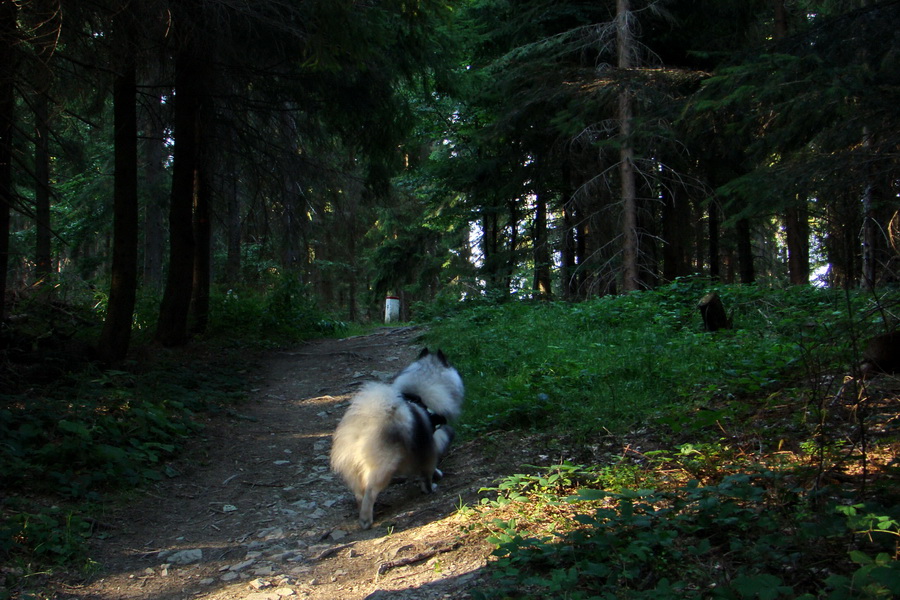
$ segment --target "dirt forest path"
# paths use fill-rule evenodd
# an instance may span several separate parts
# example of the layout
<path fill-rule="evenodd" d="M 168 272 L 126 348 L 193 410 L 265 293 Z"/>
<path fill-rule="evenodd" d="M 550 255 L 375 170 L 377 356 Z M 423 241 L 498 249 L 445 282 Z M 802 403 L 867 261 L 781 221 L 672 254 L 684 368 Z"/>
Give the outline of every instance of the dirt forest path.
<path fill-rule="evenodd" d="M 259 373 L 260 383 L 248 402 L 235 408 L 230 416 L 212 419 L 184 458 L 175 465 L 181 475 L 158 484 L 127 505 L 111 510 L 104 516 L 105 536 L 96 541 L 92 550 L 103 571 L 90 582 L 58 589 L 55 598 L 102 600 L 146 599 L 153 600 L 188 599 L 235 600 L 407 598 L 412 599 L 467 598 L 472 588 L 487 583 L 483 569 L 492 549 L 478 534 L 466 534 L 459 516 L 454 515 L 460 502 L 476 503 L 478 489 L 491 484 L 511 457 L 472 452 L 472 443 L 454 446 L 443 464 L 445 475 L 435 494 L 423 495 L 414 483 L 394 484 L 379 497 L 372 530 L 359 531 L 355 502 L 342 481 L 329 470 L 330 437 L 354 390 L 364 381 L 389 379 L 421 350 L 420 329 L 403 327 L 382 329 L 372 334 L 343 340 L 320 340 L 266 357 Z"/>

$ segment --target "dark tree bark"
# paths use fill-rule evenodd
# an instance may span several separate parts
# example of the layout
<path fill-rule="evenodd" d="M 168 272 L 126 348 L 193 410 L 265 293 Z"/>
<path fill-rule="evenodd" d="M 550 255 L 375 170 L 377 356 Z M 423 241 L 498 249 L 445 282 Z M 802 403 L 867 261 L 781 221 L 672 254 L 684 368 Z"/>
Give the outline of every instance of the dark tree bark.
<path fill-rule="evenodd" d="M 690 207 L 678 194 L 670 190 L 665 192 L 663 199 L 661 220 L 663 245 L 662 254 L 662 274 L 663 280 L 671 282 L 677 278 L 689 274 L 690 261 L 689 256 L 690 241 L 694 235 L 690 225 Z"/>
<path fill-rule="evenodd" d="M 751 230 L 749 220 L 745 218 L 737 221 L 736 226 L 736 236 L 739 268 L 740 272 L 740 283 L 747 284 L 755 283 L 755 276 L 754 259 L 752 249 Z"/>
<path fill-rule="evenodd" d="M 512 291 L 513 279 L 517 265 L 517 251 L 519 243 L 519 239 L 518 235 L 519 229 L 518 202 L 514 199 L 508 201 L 507 205 L 509 221 L 509 229 L 510 233 L 507 242 L 507 247 L 502 265 L 503 271 L 503 285 L 504 295 L 508 295 Z"/>
<path fill-rule="evenodd" d="M 204 333 L 208 324 L 210 292 L 211 260 L 211 225 L 210 218 L 211 184 L 206 159 L 209 155 L 201 148 L 205 145 L 202 136 L 198 142 L 201 147 L 198 160 L 198 167 L 196 171 L 193 212 L 194 221 L 193 223 L 195 246 L 191 304 L 191 332 L 198 334 Z"/>
<path fill-rule="evenodd" d="M 709 204 L 708 213 L 708 222 L 709 274 L 711 279 L 716 280 L 720 279 L 720 241 L 719 230 L 720 219 L 719 215 L 720 211 L 717 203 L 714 198 Z"/>
<path fill-rule="evenodd" d="M 877 277 L 876 273 L 877 269 L 876 248 L 877 248 L 876 233 L 877 222 L 875 214 L 875 204 L 874 193 L 875 187 L 870 166 L 865 169 L 866 180 L 862 194 L 862 204 L 861 277 L 860 282 L 862 289 L 871 291 L 875 289 Z M 862 147 L 870 151 L 873 144 L 872 134 L 868 128 L 864 128 Z"/>
<path fill-rule="evenodd" d="M 482 269 L 488 289 L 495 292 L 502 287 L 502 278 L 501 273 L 502 257 L 499 220 L 497 208 L 485 207 L 482 211 L 482 247 L 484 258 Z"/>
<path fill-rule="evenodd" d="M 847 194 L 836 198 L 826 206 L 827 224 L 827 233 L 825 239 L 825 246 L 830 267 L 829 278 L 831 285 L 841 288 L 852 288 L 859 284 L 861 269 L 861 255 L 858 240 L 858 234 L 861 230 L 863 225 L 861 212 L 858 205 L 858 198 L 854 198 L 851 191 Z"/>
<path fill-rule="evenodd" d="M 552 299 L 551 282 L 551 261 L 547 231 L 547 212 L 546 197 L 544 193 L 539 191 L 536 195 L 536 202 L 533 241 L 534 276 L 533 289 L 539 299 L 548 300 Z"/>
<path fill-rule="evenodd" d="M 575 283 L 575 287 L 579 299 L 586 299 L 588 295 L 588 291 L 592 275 L 589 272 L 587 267 L 589 255 L 589 236 L 591 232 L 588 221 L 586 221 L 584 208 L 577 201 L 574 205 L 575 234 L 576 256 L 578 274 Z"/>
<path fill-rule="evenodd" d="M 563 261 L 562 284 L 562 292 L 565 300 L 572 301 L 577 298 L 577 266 L 576 259 L 577 255 L 576 224 L 572 209 L 571 202 L 567 202 L 563 208 L 563 240 L 562 255 Z"/>
<path fill-rule="evenodd" d="M 136 76 L 133 50 L 127 44 L 130 28 L 124 21 L 129 16 L 124 12 L 118 16 L 114 34 L 122 41 L 124 63 L 115 78 L 113 90 L 114 114 L 114 231 L 111 282 L 107 313 L 98 346 L 101 357 L 108 361 L 118 361 L 126 356 L 130 340 L 136 295 L 137 279 L 138 217 Z"/>
<path fill-rule="evenodd" d="M 639 247 L 636 185 L 634 167 L 634 151 L 631 140 L 632 133 L 633 103 L 627 84 L 619 93 L 619 133 L 621 140 L 619 171 L 623 209 L 623 291 L 632 291 L 640 289 Z M 617 42 L 618 68 L 624 72 L 633 68 L 633 43 L 631 27 L 629 22 L 631 15 L 629 0 L 617 0 Z"/>
<path fill-rule="evenodd" d="M 810 273 L 809 264 L 809 234 L 808 211 L 805 205 L 786 208 L 784 218 L 788 263 L 789 280 L 792 285 L 808 285 Z M 774 40 L 782 40 L 788 36 L 788 30 L 787 13 L 784 0 L 773 0 L 774 18 Z"/>
<path fill-rule="evenodd" d="M 212 135 L 209 105 L 204 102 L 200 107 L 197 146 L 197 167 L 194 172 L 194 263 L 193 286 L 191 292 L 191 332 L 196 333 L 204 333 L 209 322 L 209 288 L 212 269 L 212 228 L 210 218 L 210 207 L 212 200 L 212 150 L 211 145 Z"/>
<path fill-rule="evenodd" d="M 359 268 L 357 262 L 358 215 L 360 203 L 364 192 L 363 187 L 358 181 L 352 180 L 347 185 L 346 192 L 347 227 L 348 251 L 348 261 L 350 265 L 350 271 L 347 278 L 348 288 L 347 306 L 348 310 L 348 319 L 354 322 L 358 317 L 358 309 L 357 305 Z M 351 156 L 348 166 L 352 165 L 356 158 Z M 406 304 L 404 296 L 404 304 Z"/>
<path fill-rule="evenodd" d="M 225 165 L 226 170 L 231 176 L 226 194 L 226 239 L 227 253 L 225 267 L 225 281 L 232 285 L 240 283 L 241 265 L 241 235 L 242 231 L 241 204 L 238 189 L 238 182 L 239 178 L 236 173 L 236 164 L 234 158 L 233 145 L 228 149 Z"/>
<path fill-rule="evenodd" d="M 14 85 L 16 73 L 17 19 L 17 4 L 12 0 L 0 0 L 0 321 L 4 320 L 6 313 L 5 305 L 9 256 L 10 215 L 13 198 L 12 175 L 13 146 L 12 141 L 15 107 L 15 98 Z"/>
<path fill-rule="evenodd" d="M 563 220 L 562 243 L 562 292 L 564 300 L 571 301 L 576 300 L 577 292 L 577 234 L 576 219 L 573 213 L 575 209 L 575 203 L 572 198 L 572 169 L 571 162 L 567 159 L 564 163 L 562 171 L 563 183 L 563 203 L 562 214 Z"/>
<path fill-rule="evenodd" d="M 203 63 L 202 68 L 203 83 L 198 88 L 200 94 L 197 117 L 197 146 L 196 151 L 197 163 L 195 168 L 193 210 L 193 225 L 195 246 L 192 295 L 190 310 L 192 333 L 201 334 L 205 332 L 208 325 L 212 268 L 212 236 L 211 211 L 215 160 L 218 154 L 213 142 L 216 138 L 213 103 L 213 95 L 208 92 L 214 82 L 212 67 L 209 63 Z"/>
<path fill-rule="evenodd" d="M 809 219 L 807 206 L 798 206 L 790 208 L 785 211 L 785 228 L 788 259 L 789 280 L 792 285 L 808 285 L 810 276 L 809 253 Z"/>
<path fill-rule="evenodd" d="M 304 195 L 298 190 L 297 174 L 296 155 L 285 158 L 285 164 L 282 170 L 282 212 L 283 240 L 282 263 L 288 271 L 297 272 L 304 261 L 306 235 L 305 234 L 307 209 Z M 292 139 L 301 139 L 296 120 L 290 112 L 290 106 L 285 106 L 285 111 L 280 118 L 283 131 L 288 132 Z M 357 192 L 355 185 L 348 182 L 347 185 L 354 188 L 353 194 Z M 354 200 L 347 198 L 350 202 Z"/>
<path fill-rule="evenodd" d="M 35 263 L 36 276 L 40 279 L 50 274 L 52 270 L 51 241 L 52 239 L 51 222 L 50 179 L 49 126 L 49 115 L 48 102 L 45 95 L 41 94 L 35 100 L 35 108 L 34 112 L 35 122 L 35 204 L 36 230 Z"/>
<path fill-rule="evenodd" d="M 173 129 L 175 142 L 169 216 L 170 240 L 170 253 L 166 286 L 161 304 L 155 339 L 164 346 L 175 346 L 185 344 L 188 339 L 188 321 L 193 285 L 195 245 L 193 226 L 193 210 L 195 186 L 198 165 L 197 142 L 199 131 L 200 99 L 201 91 L 199 82 L 202 71 L 194 50 L 190 48 L 181 48 L 175 60 L 175 90 Z"/>
<path fill-rule="evenodd" d="M 162 291 L 163 265 L 165 254 L 165 216 L 167 205 L 168 186 L 165 181 L 164 130 L 159 117 L 155 112 L 143 115 L 142 125 L 145 135 L 142 146 L 145 165 L 143 178 L 145 192 L 143 231 L 143 287 L 157 292 Z M 157 99 L 153 99 L 156 110 L 162 110 L 162 103 Z"/>

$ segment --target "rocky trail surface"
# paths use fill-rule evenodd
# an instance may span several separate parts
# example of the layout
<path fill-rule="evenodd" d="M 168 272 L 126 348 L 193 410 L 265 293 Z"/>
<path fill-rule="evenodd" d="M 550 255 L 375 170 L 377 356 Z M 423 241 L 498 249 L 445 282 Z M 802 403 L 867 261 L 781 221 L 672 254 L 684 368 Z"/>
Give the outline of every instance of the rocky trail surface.
<path fill-rule="evenodd" d="M 321 340 L 264 357 L 258 389 L 228 416 L 212 418 L 175 467 L 181 474 L 148 489 L 133 501 L 110 510 L 104 517 L 104 530 L 91 551 L 102 571 L 88 583 L 61 585 L 54 597 L 85 600 L 182 599 L 237 600 L 407 598 L 424 600 L 468 597 L 472 589 L 489 582 L 483 570 L 492 549 L 481 536 L 467 531 L 456 507 L 477 502 L 479 488 L 492 484 L 507 466 L 527 461 L 506 452 L 481 452 L 475 442 L 454 445 L 442 466 L 445 474 L 435 494 L 423 495 L 414 481 L 390 486 L 379 498 L 372 530 L 358 530 L 356 504 L 344 483 L 328 469 L 331 435 L 357 386 L 368 380 L 387 380 L 416 356 L 421 347 L 416 328 L 387 328 L 373 334 L 342 340 Z"/>

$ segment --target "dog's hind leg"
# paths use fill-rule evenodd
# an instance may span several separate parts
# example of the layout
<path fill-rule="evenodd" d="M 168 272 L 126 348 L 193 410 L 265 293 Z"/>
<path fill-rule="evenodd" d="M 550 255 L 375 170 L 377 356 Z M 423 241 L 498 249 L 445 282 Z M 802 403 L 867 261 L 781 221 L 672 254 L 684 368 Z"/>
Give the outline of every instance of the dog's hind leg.
<path fill-rule="evenodd" d="M 437 486 L 433 482 L 433 478 L 431 474 L 427 475 L 423 475 L 420 481 L 420 486 L 423 492 L 427 494 L 433 493 Z"/>
<path fill-rule="evenodd" d="M 373 523 L 373 518 L 374 504 L 380 490 L 369 488 L 366 490 L 360 503 L 359 522 L 361 529 L 370 529 Z"/>
<path fill-rule="evenodd" d="M 435 490 L 436 486 L 434 482 L 435 478 L 440 479 L 441 475 L 437 468 L 438 457 L 436 453 L 430 457 L 422 467 L 420 473 L 420 485 L 423 493 L 430 494 Z"/>
<path fill-rule="evenodd" d="M 370 473 L 367 484 L 364 490 L 360 503 L 359 522 L 362 529 L 370 529 L 374 520 L 374 505 L 378 496 L 390 483 L 393 469 L 385 469 L 379 472 Z"/>

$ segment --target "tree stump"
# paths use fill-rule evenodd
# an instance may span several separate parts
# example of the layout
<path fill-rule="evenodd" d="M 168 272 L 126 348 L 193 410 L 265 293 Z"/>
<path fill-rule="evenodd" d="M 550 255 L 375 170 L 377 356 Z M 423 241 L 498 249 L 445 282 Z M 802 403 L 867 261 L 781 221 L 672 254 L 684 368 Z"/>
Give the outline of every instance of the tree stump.
<path fill-rule="evenodd" d="M 723 304 L 717 293 L 713 291 L 705 295 L 701 300 L 698 305 L 703 321 L 705 330 L 711 332 L 717 331 L 721 329 L 731 329 L 733 324 L 732 319 L 728 318 Z"/>
<path fill-rule="evenodd" d="M 868 340 L 866 347 L 863 353 L 863 362 L 861 367 L 864 374 L 872 372 L 893 373 L 900 373 L 900 330 L 876 336 Z"/>

